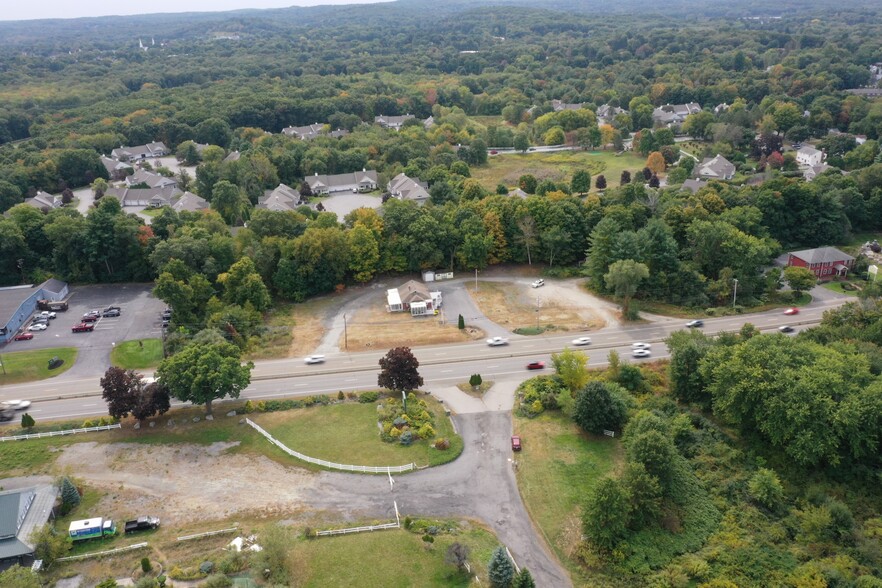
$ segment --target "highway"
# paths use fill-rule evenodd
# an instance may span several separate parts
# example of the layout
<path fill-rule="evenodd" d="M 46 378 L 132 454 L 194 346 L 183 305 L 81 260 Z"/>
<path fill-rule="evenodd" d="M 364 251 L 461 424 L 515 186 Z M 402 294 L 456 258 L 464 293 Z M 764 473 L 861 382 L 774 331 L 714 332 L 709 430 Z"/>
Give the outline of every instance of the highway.
<path fill-rule="evenodd" d="M 609 327 L 589 333 L 573 332 L 530 337 L 514 335 L 507 346 L 489 347 L 483 342 L 412 348 L 420 363 L 420 372 L 424 379 L 424 389 L 465 382 L 471 374 L 478 373 L 486 380 L 523 380 L 529 375 L 525 367 L 529 361 L 546 361 L 546 370 L 532 374 L 550 372 L 550 354 L 571 346 L 573 338 L 587 334 L 593 339 L 590 345 L 578 348 L 589 356 L 589 365 L 596 368 L 605 365 L 610 351 L 615 350 L 623 360 L 638 362 L 651 361 L 670 357 L 662 340 L 676 330 L 685 328 L 685 319 L 664 319 L 658 322 Z M 384 351 L 330 354 L 324 364 L 304 365 L 302 358 L 258 361 L 252 373 L 252 383 L 240 396 L 244 399 L 264 399 L 329 394 L 376 388 L 379 359 Z M 49 380 L 0 387 L 0 400 L 27 399 L 34 403 L 28 412 L 39 421 L 68 418 L 82 418 L 106 414 L 106 406 L 101 397 L 99 378 L 67 379 L 63 375 Z M 723 331 L 737 331 L 749 321 L 764 332 L 775 332 L 780 325 L 789 324 L 797 331 L 820 322 L 823 311 L 841 304 L 842 299 L 810 304 L 795 316 L 785 316 L 780 309 L 763 313 L 707 319 L 702 330 L 710 335 Z M 652 344 L 652 356 L 646 359 L 631 358 L 631 344 L 638 341 Z"/>

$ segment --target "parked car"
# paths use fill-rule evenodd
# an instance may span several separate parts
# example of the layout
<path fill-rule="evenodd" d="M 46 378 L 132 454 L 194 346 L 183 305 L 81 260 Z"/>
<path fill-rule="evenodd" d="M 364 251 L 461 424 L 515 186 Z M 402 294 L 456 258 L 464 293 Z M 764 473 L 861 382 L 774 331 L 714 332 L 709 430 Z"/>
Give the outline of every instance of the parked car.
<path fill-rule="evenodd" d="M 51 311 L 42 311 L 38 316 L 42 318 L 51 319 L 55 319 L 57 316 L 55 312 Z"/>
<path fill-rule="evenodd" d="M 42 331 L 47 329 L 48 328 L 46 323 L 33 323 L 28 327 L 28 331 Z"/>
<path fill-rule="evenodd" d="M 95 326 L 94 322 L 82 322 L 72 327 L 72 332 L 90 332 L 94 330 Z"/>
<path fill-rule="evenodd" d="M 651 349 L 651 345 L 647 343 L 641 342 L 637 342 L 632 344 L 632 350 L 647 350 Z"/>
<path fill-rule="evenodd" d="M 33 318 L 31 322 L 33 324 L 44 324 L 48 326 L 49 322 L 49 319 L 44 317 L 36 316 L 38 317 Z"/>
<path fill-rule="evenodd" d="M 160 316 L 164 319 L 166 320 L 170 319 L 172 315 L 172 311 L 169 309 L 167 309 L 162 312 Z"/>
<path fill-rule="evenodd" d="M 102 312 L 102 317 L 119 317 L 121 313 L 119 309 L 117 308 L 115 309 L 108 309 Z"/>
<path fill-rule="evenodd" d="M 544 369 L 545 365 L 545 363 L 541 361 L 534 361 L 529 363 L 528 363 L 526 367 L 529 370 L 537 370 Z"/>
<path fill-rule="evenodd" d="M 783 325 L 778 328 L 779 332 L 784 333 L 790 333 L 794 331 L 793 327 L 788 325 Z"/>
<path fill-rule="evenodd" d="M 32 340 L 34 337 L 33 333 L 27 332 L 23 332 L 14 336 L 14 341 L 17 341 Z"/>
<path fill-rule="evenodd" d="M 498 151 L 496 150 L 490 150 L 489 153 L 491 155 L 497 155 L 498 153 Z"/>
<path fill-rule="evenodd" d="M 492 346 L 500 346 L 508 344 L 508 339 L 503 337 L 496 336 L 486 340 L 487 345 Z"/>
<path fill-rule="evenodd" d="M 585 336 L 574 339 L 571 343 L 576 346 L 580 346 L 589 345 L 591 342 L 591 338 L 586 336 Z"/>
<path fill-rule="evenodd" d="M 103 310 L 105 311 L 103 312 L 114 311 L 121 311 L 121 308 L 117 306 L 112 306 L 112 305 Z"/>
<path fill-rule="evenodd" d="M 0 402 L 0 406 L 8 408 L 17 411 L 21 411 L 25 410 L 31 406 L 31 401 L 27 400 L 9 400 L 2 402 Z"/>
<path fill-rule="evenodd" d="M 511 442 L 512 450 L 515 451 L 520 451 L 521 449 L 521 440 L 519 436 L 515 435 L 514 434 L 511 438 Z"/>
<path fill-rule="evenodd" d="M 643 358 L 650 357 L 651 353 L 650 349 L 634 349 L 632 352 L 632 356 L 635 358 Z"/>
<path fill-rule="evenodd" d="M 88 314 L 82 317 L 82 322 L 93 323 L 98 321 L 100 317 L 100 315 L 96 315 Z"/>
<path fill-rule="evenodd" d="M 326 360 L 324 355 L 309 355 L 304 360 L 306 364 L 315 364 L 322 363 Z"/>
<path fill-rule="evenodd" d="M 545 285 L 545 283 L 544 279 L 537 279 L 531 283 L 531 287 L 533 288 L 537 288 L 541 287 Z"/>
<path fill-rule="evenodd" d="M 100 310 L 94 309 L 93 309 L 84 314 L 83 316 L 100 316 L 101 312 Z"/>
<path fill-rule="evenodd" d="M 702 320 L 696 319 L 695 320 L 691 320 L 686 323 L 686 327 L 689 328 L 699 328 L 704 326 L 704 324 Z"/>
<path fill-rule="evenodd" d="M 785 315 L 795 315 L 799 313 L 799 309 L 795 307 L 787 308 L 784 312 Z"/>

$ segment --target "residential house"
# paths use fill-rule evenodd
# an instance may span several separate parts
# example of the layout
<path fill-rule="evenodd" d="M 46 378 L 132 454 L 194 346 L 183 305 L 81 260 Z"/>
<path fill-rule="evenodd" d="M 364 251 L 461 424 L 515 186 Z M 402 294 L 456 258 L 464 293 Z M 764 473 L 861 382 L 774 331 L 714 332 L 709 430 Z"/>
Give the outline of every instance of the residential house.
<path fill-rule="evenodd" d="M 131 188 L 127 187 L 113 188 L 108 188 L 104 196 L 108 196 L 118 199 L 122 207 L 136 207 L 159 208 L 163 206 L 171 205 L 172 201 L 183 193 L 175 186 L 167 186 L 159 188 Z"/>
<path fill-rule="evenodd" d="M 208 201 L 188 191 L 187 191 L 172 200 L 171 207 L 177 212 L 197 212 L 203 210 L 209 209 L 210 205 Z"/>
<path fill-rule="evenodd" d="M 525 199 L 530 195 L 520 188 L 516 188 L 507 194 L 508 197 L 516 197 L 520 198 Z"/>
<path fill-rule="evenodd" d="M 681 189 L 688 190 L 694 194 L 698 192 L 702 188 L 707 185 L 708 185 L 708 181 L 699 179 L 687 179 L 682 183 Z"/>
<path fill-rule="evenodd" d="M 46 524 L 50 518 L 57 495 L 57 488 L 49 483 L 41 485 L 7 491 L 0 493 L 0 569 L 5 569 L 11 565 L 18 564 L 27 568 L 34 562 L 35 545 L 31 538 L 35 532 Z"/>
<path fill-rule="evenodd" d="M 282 134 L 295 137 L 302 140 L 308 140 L 316 137 L 323 133 L 325 128 L 325 124 L 314 123 L 310 125 L 297 127 L 287 127 L 282 129 Z"/>
<path fill-rule="evenodd" d="M 400 131 L 404 123 L 408 120 L 415 118 L 415 116 L 410 114 L 399 116 L 391 116 L 381 115 L 375 117 L 375 123 L 378 124 L 384 128 Z"/>
<path fill-rule="evenodd" d="M 552 107 L 555 112 L 558 112 L 566 110 L 578 110 L 583 107 L 583 103 L 565 103 L 560 100 L 555 99 L 551 101 Z"/>
<path fill-rule="evenodd" d="M 307 176 L 305 180 L 309 186 L 313 194 L 325 194 L 344 191 L 351 192 L 367 192 L 377 189 L 378 185 L 377 171 L 373 170 L 367 170 L 363 169 L 363 171 L 344 174 Z"/>
<path fill-rule="evenodd" d="M 797 152 L 796 157 L 797 165 L 813 167 L 821 165 L 824 161 L 826 157 L 825 153 L 809 145 L 807 145 L 800 148 Z"/>
<path fill-rule="evenodd" d="M 834 277 L 845 277 L 854 264 L 855 258 L 833 247 L 823 247 L 799 251 L 788 254 L 787 266 L 804 267 L 811 270 L 820 280 L 828 280 Z"/>
<path fill-rule="evenodd" d="M 109 178 L 113 181 L 120 181 L 133 172 L 133 166 L 127 162 L 103 156 L 101 156 L 101 162 L 107 171 Z"/>
<path fill-rule="evenodd" d="M 814 166 L 805 166 L 803 170 L 803 176 L 806 181 L 811 181 L 832 167 L 825 163 L 821 163 L 820 165 Z"/>
<path fill-rule="evenodd" d="M 301 195 L 298 190 L 292 188 L 284 184 L 280 183 L 276 189 L 269 191 L 260 198 L 256 207 L 273 211 L 290 211 L 295 210 L 301 203 Z"/>
<path fill-rule="evenodd" d="M 403 173 L 400 173 L 388 183 L 387 189 L 392 196 L 401 200 L 411 200 L 421 204 L 428 200 L 430 196 L 427 183 L 421 182 L 418 178 L 414 179 L 410 178 Z"/>
<path fill-rule="evenodd" d="M 654 109 L 652 116 L 655 126 L 670 126 L 682 124 L 689 115 L 697 113 L 701 111 L 701 106 L 697 103 L 689 103 L 685 104 L 678 104 L 674 105 L 668 104 L 662 106 Z"/>
<path fill-rule="evenodd" d="M 47 192 L 39 191 L 32 197 L 25 199 L 24 203 L 38 209 L 46 211 L 62 207 L 63 206 L 62 197 L 48 194 Z"/>
<path fill-rule="evenodd" d="M 132 174 L 126 177 L 125 182 L 127 187 L 137 186 L 143 184 L 151 188 L 177 187 L 177 180 L 172 178 L 144 170 L 139 169 Z"/>
<path fill-rule="evenodd" d="M 719 115 L 729 110 L 730 106 L 729 104 L 724 102 L 725 103 L 721 103 L 714 107 L 713 112 L 715 115 Z"/>
<path fill-rule="evenodd" d="M 696 175 L 701 178 L 721 180 L 731 180 L 734 176 L 736 170 L 735 165 L 719 154 L 713 158 L 706 158 L 696 168 Z"/>
<path fill-rule="evenodd" d="M 241 154 L 238 150 L 230 152 L 224 159 L 223 162 L 232 162 L 237 161 L 241 158 Z"/>
<path fill-rule="evenodd" d="M 867 140 L 868 139 L 866 135 L 855 135 L 855 140 L 858 146 L 859 145 L 863 145 Z"/>
<path fill-rule="evenodd" d="M 627 114 L 627 111 L 619 107 L 607 104 L 603 104 L 597 109 L 596 116 L 599 124 L 612 124 L 617 116 L 620 114 Z"/>
<path fill-rule="evenodd" d="M 426 130 L 427 130 L 434 126 L 435 124 L 433 116 L 430 115 L 428 118 L 423 121 L 423 125 Z"/>
<path fill-rule="evenodd" d="M 161 142 L 153 142 L 145 145 L 130 147 L 120 147 L 111 151 L 111 157 L 123 161 L 133 161 L 161 157 L 171 154 L 170 150 Z"/>
<path fill-rule="evenodd" d="M 425 284 L 414 280 L 410 280 L 398 288 L 387 290 L 387 312 L 397 312 L 410 311 L 412 316 L 422 316 L 435 314 L 442 304 L 442 297 L 441 292 L 430 292 Z"/>

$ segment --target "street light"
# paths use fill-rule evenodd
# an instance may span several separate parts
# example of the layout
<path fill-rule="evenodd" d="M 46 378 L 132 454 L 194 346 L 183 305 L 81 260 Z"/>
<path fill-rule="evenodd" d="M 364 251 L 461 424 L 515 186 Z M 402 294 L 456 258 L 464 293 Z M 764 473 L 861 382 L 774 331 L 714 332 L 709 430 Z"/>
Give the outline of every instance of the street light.
<path fill-rule="evenodd" d="M 737 293 L 738 278 L 733 278 L 734 283 L 733 302 L 733 309 L 734 309 L 736 305 Z"/>

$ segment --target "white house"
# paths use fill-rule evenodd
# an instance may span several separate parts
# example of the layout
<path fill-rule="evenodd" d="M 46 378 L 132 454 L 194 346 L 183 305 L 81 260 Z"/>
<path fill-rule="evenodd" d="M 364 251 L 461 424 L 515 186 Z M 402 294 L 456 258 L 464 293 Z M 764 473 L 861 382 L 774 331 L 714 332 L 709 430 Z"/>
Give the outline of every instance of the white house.
<path fill-rule="evenodd" d="M 825 157 L 825 153 L 811 146 L 804 146 L 798 150 L 796 156 L 796 160 L 799 165 L 811 167 L 815 167 L 821 165 L 824 161 Z"/>
<path fill-rule="evenodd" d="M 412 316 L 434 315 L 436 311 L 442 304 L 442 297 L 441 292 L 430 292 L 425 284 L 412 280 L 397 288 L 387 290 L 387 312 L 401 312 L 409 310 Z"/>

